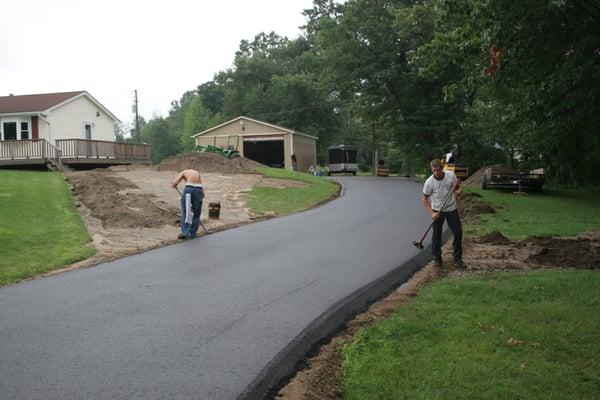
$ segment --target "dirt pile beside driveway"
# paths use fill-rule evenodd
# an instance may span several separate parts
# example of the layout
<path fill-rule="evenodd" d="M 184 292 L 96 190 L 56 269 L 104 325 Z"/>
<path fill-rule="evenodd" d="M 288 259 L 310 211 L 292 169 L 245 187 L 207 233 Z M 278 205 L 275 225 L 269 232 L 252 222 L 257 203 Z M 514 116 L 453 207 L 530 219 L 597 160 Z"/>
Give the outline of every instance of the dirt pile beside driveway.
<path fill-rule="evenodd" d="M 218 154 L 212 153 L 189 153 L 184 155 L 168 158 L 162 161 L 157 167 L 157 171 L 180 171 L 186 169 L 195 169 L 202 172 L 207 173 L 234 174 L 253 174 L 257 173 L 255 168 L 263 165 L 255 161 L 242 157 L 230 159 Z"/>
<path fill-rule="evenodd" d="M 118 176 L 113 172 L 105 170 L 93 170 L 91 171 L 69 172 L 65 176 L 76 198 L 90 210 L 91 216 L 100 220 L 105 228 L 153 228 L 165 225 L 175 225 L 178 220 L 178 209 L 159 199 L 154 195 L 145 193 L 136 185 L 129 180 Z"/>
<path fill-rule="evenodd" d="M 485 214 L 493 214 L 496 212 L 494 208 L 490 206 L 487 202 L 483 201 L 481 195 L 474 193 L 462 192 L 456 197 L 459 204 L 459 213 L 463 223 L 476 223 L 478 220 L 480 215 Z"/>
<path fill-rule="evenodd" d="M 114 166 L 109 168 L 65 173 L 65 178 L 71 187 L 78 208 L 97 251 L 95 256 L 66 268 L 72 269 L 91 265 L 173 243 L 178 240 L 180 211 L 180 195 L 170 185 L 180 169 L 199 167 L 205 190 L 205 195 L 200 219 L 209 232 L 213 232 L 234 227 L 260 219 L 273 217 L 276 213 L 255 214 L 246 206 L 244 195 L 256 186 L 280 187 L 307 187 L 305 182 L 268 178 L 255 172 L 254 166 L 258 164 L 246 159 L 229 160 L 220 155 L 209 153 L 197 153 L 165 161 L 161 171 L 155 166 L 142 165 Z M 221 203 L 220 219 L 207 219 L 209 202 Z M 197 234 L 204 235 L 202 228 Z M 235 171 L 245 171 L 242 173 L 231 173 Z"/>
<path fill-rule="evenodd" d="M 475 241 L 478 243 L 485 243 L 499 245 L 507 245 L 512 243 L 510 239 L 509 239 L 503 235 L 498 231 L 493 231 L 491 232 L 486 234 L 481 237 L 481 238 Z"/>
<path fill-rule="evenodd" d="M 600 241 L 597 236 L 594 240 L 593 235 L 600 236 L 600 231 L 586 233 L 589 237 L 556 238 L 554 237 L 536 237 L 527 239 L 519 243 L 517 247 L 524 248 L 532 247 L 537 249 L 536 253 L 531 254 L 526 261 L 534 265 L 541 265 L 550 267 L 569 268 L 596 269 L 600 269 Z"/>

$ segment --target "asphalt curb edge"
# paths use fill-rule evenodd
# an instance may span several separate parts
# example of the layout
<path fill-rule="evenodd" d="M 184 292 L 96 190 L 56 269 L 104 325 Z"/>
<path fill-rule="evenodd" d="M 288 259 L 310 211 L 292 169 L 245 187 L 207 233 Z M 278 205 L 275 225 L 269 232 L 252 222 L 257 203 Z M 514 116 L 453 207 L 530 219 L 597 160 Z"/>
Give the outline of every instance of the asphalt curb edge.
<path fill-rule="evenodd" d="M 407 281 L 431 260 L 431 244 L 419 253 L 388 273 L 358 289 L 357 291 L 335 303 L 322 314 L 314 320 L 269 362 L 236 399 L 241 400 L 255 400 L 262 399 L 275 395 L 280 387 L 280 383 L 295 372 L 300 362 L 305 359 L 314 346 L 331 337 L 346 322 L 359 313 L 367 309 L 369 305 L 386 296 L 399 286 Z M 443 233 L 442 242 L 446 243 L 452 233 L 447 228 Z"/>

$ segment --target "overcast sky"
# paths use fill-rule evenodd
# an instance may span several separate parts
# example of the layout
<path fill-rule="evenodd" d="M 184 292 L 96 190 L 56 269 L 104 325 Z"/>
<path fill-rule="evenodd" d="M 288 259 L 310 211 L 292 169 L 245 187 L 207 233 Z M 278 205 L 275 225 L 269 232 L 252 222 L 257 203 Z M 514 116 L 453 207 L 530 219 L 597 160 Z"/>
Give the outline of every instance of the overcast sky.
<path fill-rule="evenodd" d="M 252 40 L 257 33 L 274 31 L 280 35 L 295 39 L 301 32 L 299 28 L 306 21 L 301 11 L 312 6 L 312 0 L 189 0 L 104 0 L 96 2 L 77 0 L 6 0 L 2 2 L 3 17 L 0 26 L 0 95 L 41 93 L 86 90 L 113 113 L 123 122 L 131 121 L 134 89 L 138 89 L 139 111 L 147 120 L 155 115 L 167 116 L 172 100 L 179 100 L 184 92 L 212 79 L 215 73 L 231 67 L 235 53 L 242 39 Z"/>

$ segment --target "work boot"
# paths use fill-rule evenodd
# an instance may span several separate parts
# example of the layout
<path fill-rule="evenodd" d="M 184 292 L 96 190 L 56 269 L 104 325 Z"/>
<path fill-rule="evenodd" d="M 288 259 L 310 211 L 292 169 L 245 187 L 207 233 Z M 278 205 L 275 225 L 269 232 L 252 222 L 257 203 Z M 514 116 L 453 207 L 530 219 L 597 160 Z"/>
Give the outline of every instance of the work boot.
<path fill-rule="evenodd" d="M 177 237 L 179 239 L 183 239 L 181 240 L 187 239 L 187 236 L 182 233 L 180 233 Z"/>
<path fill-rule="evenodd" d="M 442 259 L 434 259 L 433 261 L 434 267 L 439 268 L 443 268 L 443 264 Z"/>
<path fill-rule="evenodd" d="M 467 265 L 462 261 L 464 260 L 457 260 L 453 262 L 456 268 L 461 270 L 465 270 L 467 269 Z"/>

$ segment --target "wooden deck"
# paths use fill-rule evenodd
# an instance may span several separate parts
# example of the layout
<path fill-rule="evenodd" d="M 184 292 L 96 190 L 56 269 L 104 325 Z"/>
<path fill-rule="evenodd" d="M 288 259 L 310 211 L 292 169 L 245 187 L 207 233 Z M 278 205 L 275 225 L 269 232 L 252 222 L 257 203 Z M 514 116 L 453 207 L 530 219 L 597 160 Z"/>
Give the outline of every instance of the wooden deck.
<path fill-rule="evenodd" d="M 42 138 L 35 140 L 0 141 L 0 166 L 28 166 L 45 165 L 49 167 L 60 168 L 64 165 L 77 166 L 75 165 L 101 166 L 150 162 L 150 149 L 149 145 L 78 139 L 70 139 L 56 140 L 56 146 Z"/>

